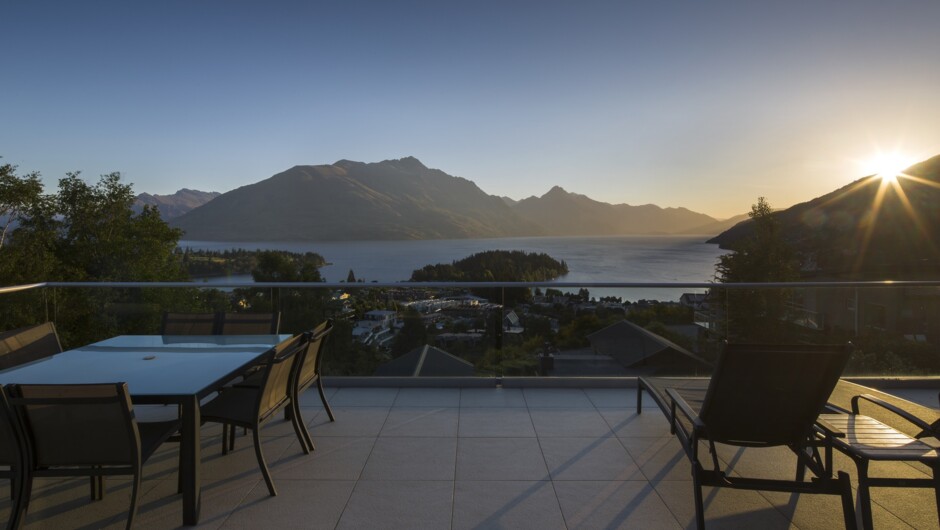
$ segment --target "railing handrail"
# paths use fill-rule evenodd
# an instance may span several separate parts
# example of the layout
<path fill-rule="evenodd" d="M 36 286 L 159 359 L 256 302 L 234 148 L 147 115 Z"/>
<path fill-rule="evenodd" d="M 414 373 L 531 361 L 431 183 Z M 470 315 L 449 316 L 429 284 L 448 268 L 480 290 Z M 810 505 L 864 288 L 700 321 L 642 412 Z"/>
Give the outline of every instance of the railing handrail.
<path fill-rule="evenodd" d="M 555 288 L 657 288 L 700 289 L 723 288 L 731 289 L 804 288 L 879 288 L 902 287 L 940 287 L 940 280 L 880 280 L 873 281 L 769 282 L 716 283 L 710 282 L 554 282 L 550 281 L 536 282 L 314 282 L 203 282 L 196 281 L 184 282 L 46 282 L 0 287 L 0 294 L 4 294 L 47 287 L 54 288 L 318 288 L 341 289 L 394 288 L 413 288 L 417 289 L 432 288 Z"/>

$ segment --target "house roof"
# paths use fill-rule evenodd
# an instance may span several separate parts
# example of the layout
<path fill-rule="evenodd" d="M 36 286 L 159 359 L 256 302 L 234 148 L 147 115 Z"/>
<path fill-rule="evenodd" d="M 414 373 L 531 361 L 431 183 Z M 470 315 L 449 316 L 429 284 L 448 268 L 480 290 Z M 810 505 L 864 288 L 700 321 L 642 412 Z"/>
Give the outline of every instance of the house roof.
<path fill-rule="evenodd" d="M 474 365 L 470 363 L 433 346 L 425 345 L 414 349 L 398 358 L 378 366 L 375 372 L 375 376 L 436 377 L 461 376 L 471 376 L 475 375 Z"/>
<path fill-rule="evenodd" d="M 626 320 L 622 320 L 587 336 L 594 350 L 603 355 L 608 355 L 616 359 L 626 367 L 633 367 L 652 357 L 670 353 L 676 354 L 680 357 L 687 357 L 689 362 L 701 363 L 704 367 L 709 364 L 693 353 L 661 336 L 647 330 Z"/>

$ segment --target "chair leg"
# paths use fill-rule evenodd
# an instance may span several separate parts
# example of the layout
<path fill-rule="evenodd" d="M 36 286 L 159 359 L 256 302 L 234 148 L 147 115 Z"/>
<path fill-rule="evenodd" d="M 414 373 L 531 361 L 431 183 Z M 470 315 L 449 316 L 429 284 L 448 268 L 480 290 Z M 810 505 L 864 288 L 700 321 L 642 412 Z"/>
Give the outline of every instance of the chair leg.
<path fill-rule="evenodd" d="M 936 504 L 937 512 L 938 516 L 938 520 L 940 520 L 940 464 L 935 464 L 937 465 L 932 466 Z"/>
<path fill-rule="evenodd" d="M 126 526 L 126 530 L 132 530 L 133 521 L 136 515 L 141 479 L 142 468 L 139 465 L 138 468 L 134 474 L 132 481 L 132 488 L 130 504 Z"/>
<path fill-rule="evenodd" d="M 13 529 L 18 529 L 24 526 L 28 512 L 33 480 L 31 473 L 27 472 L 22 481 L 17 493 L 18 499 L 13 503 L 11 516 L 8 524 L 8 528 Z"/>
<path fill-rule="evenodd" d="M 838 471 L 838 478 L 841 488 L 841 496 L 845 526 L 846 530 L 856 530 L 857 526 L 857 521 L 855 515 L 855 508 L 852 496 L 851 483 L 848 474 L 842 471 Z"/>
<path fill-rule="evenodd" d="M 870 492 L 870 487 L 868 483 L 868 461 L 864 459 L 858 459 L 856 462 L 858 474 L 858 486 L 857 490 L 859 507 L 861 514 L 861 525 L 864 530 L 870 530 L 873 528 Z"/>
<path fill-rule="evenodd" d="M 264 479 L 271 496 L 276 496 L 277 492 L 264 459 L 261 444 L 260 429 L 260 425 L 256 425 L 253 431 L 253 436 L 256 456 Z"/>
<path fill-rule="evenodd" d="M 326 398 L 322 382 L 322 380 L 318 375 L 317 382 L 317 386 L 319 395 L 322 402 L 326 410 L 331 422 L 335 422 L 335 417 L 333 412 Z"/>
<path fill-rule="evenodd" d="M 693 489 L 696 514 L 696 526 L 698 530 L 705 530 L 704 506 L 703 501 L 702 488 L 697 471 L 693 465 Z"/>
<path fill-rule="evenodd" d="M 227 424 L 223 423 L 222 426 L 222 454 L 225 455 L 228 453 L 229 442 L 228 440 L 229 432 L 229 428 Z"/>
<path fill-rule="evenodd" d="M 296 400 L 292 400 L 290 407 L 293 411 L 291 416 L 294 420 L 295 430 L 301 443 L 304 447 L 304 453 L 308 454 L 316 449 L 302 416 L 301 410 L 299 404 Z"/>
<path fill-rule="evenodd" d="M 7 528 L 13 530 L 18 530 L 22 525 L 25 515 L 25 510 L 23 510 L 24 492 L 24 485 L 25 477 L 18 473 L 14 467 L 14 474 L 10 481 L 11 497 L 11 511 L 8 522 Z"/>

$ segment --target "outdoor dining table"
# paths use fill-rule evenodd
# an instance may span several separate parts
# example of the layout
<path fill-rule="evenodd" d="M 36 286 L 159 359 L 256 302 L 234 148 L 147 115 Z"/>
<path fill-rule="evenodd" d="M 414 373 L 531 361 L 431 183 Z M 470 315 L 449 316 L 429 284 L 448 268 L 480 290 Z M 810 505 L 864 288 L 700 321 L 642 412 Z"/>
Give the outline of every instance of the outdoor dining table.
<path fill-rule="evenodd" d="M 183 525 L 195 525 L 199 521 L 201 493 L 200 466 L 200 402 L 242 373 L 273 347 L 291 335 L 234 335 L 188 336 L 124 335 L 98 342 L 0 372 L 0 384 L 84 384 L 126 382 L 133 403 L 152 405 L 178 405 L 181 412 L 180 451 L 180 470 L 183 499 Z"/>

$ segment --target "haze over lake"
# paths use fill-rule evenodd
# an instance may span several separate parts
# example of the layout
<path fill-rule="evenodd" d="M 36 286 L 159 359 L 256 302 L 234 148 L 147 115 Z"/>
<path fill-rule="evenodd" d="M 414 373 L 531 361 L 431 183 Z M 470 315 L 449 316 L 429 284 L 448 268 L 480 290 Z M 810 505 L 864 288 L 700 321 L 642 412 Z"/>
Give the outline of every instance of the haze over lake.
<path fill-rule="evenodd" d="M 324 279 L 330 282 L 345 281 L 350 269 L 354 271 L 356 278 L 366 281 L 392 282 L 407 281 L 414 270 L 429 264 L 449 263 L 486 250 L 516 250 L 545 253 L 554 258 L 566 262 L 571 272 L 557 281 L 572 282 L 707 282 L 713 279 L 715 263 L 724 252 L 715 245 L 705 243 L 707 236 L 614 236 L 610 237 L 556 237 L 438 240 L 321 242 L 239 242 L 179 241 L 182 248 L 221 250 L 234 248 L 318 252 L 331 264 L 320 269 Z M 641 289 L 590 289 L 592 296 L 616 295 L 631 301 L 642 299 L 677 300 L 682 293 L 694 290 L 645 288 Z M 247 275 L 224 280 L 251 280 Z"/>

